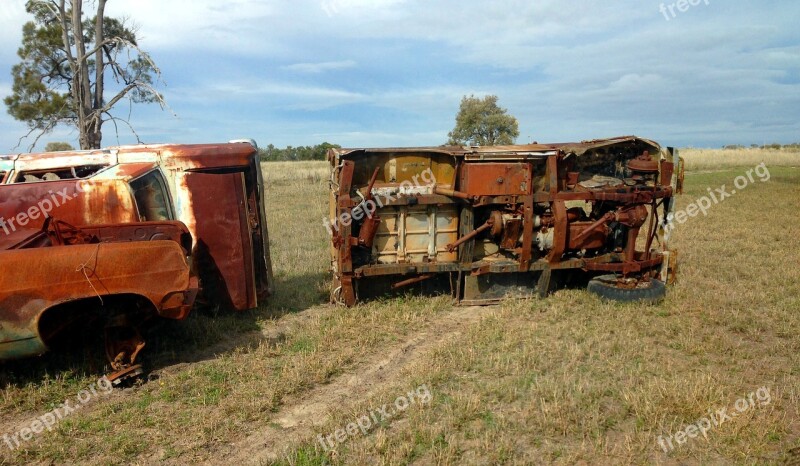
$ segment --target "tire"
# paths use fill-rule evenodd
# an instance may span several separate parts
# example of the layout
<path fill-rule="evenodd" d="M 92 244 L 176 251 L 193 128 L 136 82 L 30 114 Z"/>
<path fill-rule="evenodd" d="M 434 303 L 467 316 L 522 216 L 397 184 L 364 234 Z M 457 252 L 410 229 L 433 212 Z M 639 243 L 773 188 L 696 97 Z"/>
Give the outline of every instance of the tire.
<path fill-rule="evenodd" d="M 624 288 L 616 285 L 617 276 L 612 274 L 595 277 L 590 281 L 587 287 L 588 291 L 604 299 L 619 302 L 638 302 L 651 304 L 655 304 L 663 300 L 666 295 L 666 286 L 662 281 L 650 278 L 646 285 L 640 284 L 635 288 Z"/>

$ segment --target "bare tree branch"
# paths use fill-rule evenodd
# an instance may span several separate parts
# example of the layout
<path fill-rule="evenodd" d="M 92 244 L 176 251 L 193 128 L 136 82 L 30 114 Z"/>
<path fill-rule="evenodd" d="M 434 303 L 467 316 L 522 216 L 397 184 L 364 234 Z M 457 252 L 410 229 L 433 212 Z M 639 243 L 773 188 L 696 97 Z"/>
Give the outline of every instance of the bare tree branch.
<path fill-rule="evenodd" d="M 128 126 L 129 130 L 133 133 L 137 140 L 137 144 L 141 144 L 143 143 L 141 139 L 138 134 L 128 120 L 122 118 L 116 117 L 107 112 L 104 113 L 110 118 L 105 121 L 111 121 L 115 128 L 117 139 L 119 145 L 119 133 L 117 123 L 118 120 Z"/>

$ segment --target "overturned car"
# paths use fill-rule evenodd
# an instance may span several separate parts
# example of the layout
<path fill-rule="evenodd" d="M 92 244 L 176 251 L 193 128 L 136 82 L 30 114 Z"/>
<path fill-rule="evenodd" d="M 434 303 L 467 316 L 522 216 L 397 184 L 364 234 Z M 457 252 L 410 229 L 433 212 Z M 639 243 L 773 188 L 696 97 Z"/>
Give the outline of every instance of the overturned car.
<path fill-rule="evenodd" d="M 54 341 L 94 322 L 105 332 L 107 356 L 115 372 L 110 378 L 117 381 L 142 372 L 135 359 L 145 345 L 139 328 L 151 318 L 184 319 L 199 298 L 221 308 L 240 310 L 255 308 L 273 292 L 261 166 L 254 142 L 236 142 L 223 144 L 126 146 L 99 150 L 5 156 L 0 159 L 0 278 L 0 360 L 43 354 Z"/>
<path fill-rule="evenodd" d="M 443 147 L 363 149 L 330 149 L 328 156 L 331 165 L 330 220 L 325 222 L 330 232 L 333 276 L 332 301 L 350 306 L 360 300 L 415 286 L 421 291 L 446 291 L 463 304 L 488 304 L 511 294 L 548 294 L 560 280 L 582 272 L 590 278 L 588 289 L 607 299 L 656 302 L 665 296 L 665 285 L 675 279 L 677 252 L 669 247 L 669 228 L 665 221 L 674 207 L 674 197 L 682 182 L 682 163 L 675 150 L 642 138 L 631 136 L 571 143 L 486 147 Z"/>

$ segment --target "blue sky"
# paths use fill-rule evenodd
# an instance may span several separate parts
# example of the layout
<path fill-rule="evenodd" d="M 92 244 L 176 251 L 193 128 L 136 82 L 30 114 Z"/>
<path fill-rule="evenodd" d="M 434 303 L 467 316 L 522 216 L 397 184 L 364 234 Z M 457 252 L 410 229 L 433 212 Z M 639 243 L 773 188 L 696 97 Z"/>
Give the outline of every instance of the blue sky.
<path fill-rule="evenodd" d="M 140 45 L 150 52 L 164 73 L 162 90 L 173 112 L 162 111 L 156 106 L 134 106 L 131 121 L 144 142 L 215 142 L 250 136 L 263 145 L 310 145 L 326 141 L 352 147 L 437 145 L 445 142 L 463 95 L 495 94 L 520 124 L 519 143 L 570 141 L 636 133 L 673 146 L 717 147 L 726 144 L 800 142 L 800 1 L 692 0 L 695 5 L 659 0 L 578 1 L 376 0 L 109 0 L 108 15 L 129 17 L 139 27 Z M 0 19 L 0 98 L 8 94 L 25 12 L 22 0 L 1 0 Z M 0 116 L 0 152 L 11 152 L 26 127 L 3 112 Z M 110 125 L 105 127 L 104 145 L 136 142 L 132 135 L 122 127 L 118 137 Z M 48 141 L 77 141 L 74 131 L 64 127 L 43 138 L 40 148 Z M 129 108 L 123 105 L 118 114 L 127 115 Z"/>

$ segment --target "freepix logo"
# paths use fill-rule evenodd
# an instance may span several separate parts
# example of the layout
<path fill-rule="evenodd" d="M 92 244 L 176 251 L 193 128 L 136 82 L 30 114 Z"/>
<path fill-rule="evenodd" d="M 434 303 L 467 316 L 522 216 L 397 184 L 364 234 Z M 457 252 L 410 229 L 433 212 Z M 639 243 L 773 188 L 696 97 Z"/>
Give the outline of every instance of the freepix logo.
<path fill-rule="evenodd" d="M 710 0 L 679 0 L 670 4 L 661 3 L 659 9 L 667 21 L 676 18 L 679 13 L 685 13 L 692 7 L 696 7 L 702 3 L 707 6 L 710 4 Z"/>
<path fill-rule="evenodd" d="M 699 197 L 693 202 L 689 203 L 685 209 L 668 214 L 663 222 L 663 226 L 666 231 L 670 232 L 675 228 L 675 224 L 683 224 L 690 218 L 697 216 L 701 213 L 705 218 L 713 206 L 717 205 L 755 183 L 756 178 L 763 183 L 767 182 L 772 178 L 768 168 L 764 162 L 754 168 L 747 171 L 744 175 L 740 175 L 735 178 L 733 182 L 734 189 L 730 189 L 727 184 L 715 189 L 707 188 L 708 195 Z"/>
<path fill-rule="evenodd" d="M 334 232 L 339 232 L 341 226 L 350 226 L 354 220 L 359 221 L 366 217 L 370 219 L 377 210 L 394 201 L 407 195 L 433 188 L 437 182 L 436 178 L 432 170 L 429 168 L 418 175 L 414 175 L 411 180 L 406 180 L 401 183 L 395 195 L 387 192 L 382 192 L 375 196 L 375 200 L 364 200 L 350 212 L 344 212 L 337 218 L 331 220 L 324 216 L 322 220 L 323 225 L 332 237 Z"/>
<path fill-rule="evenodd" d="M 710 431 L 728 422 L 734 421 L 738 417 L 750 410 L 769 405 L 772 400 L 769 387 L 761 387 L 743 398 L 737 399 L 732 408 L 725 407 L 714 410 L 709 410 L 708 415 L 672 434 L 667 436 L 661 435 L 657 437 L 657 441 L 664 453 L 668 453 L 685 444 L 691 439 L 695 439 L 701 436 L 707 440 Z"/>
<path fill-rule="evenodd" d="M 9 449 L 13 451 L 19 448 L 32 439 L 45 431 L 51 431 L 58 426 L 59 423 L 73 414 L 92 401 L 100 396 L 107 396 L 113 392 L 113 384 L 104 376 L 95 383 L 77 393 L 74 400 L 65 400 L 64 403 L 47 413 L 34 419 L 15 433 L 2 435 L 2 440 Z"/>
<path fill-rule="evenodd" d="M 392 404 L 386 404 L 376 409 L 372 409 L 364 415 L 326 436 L 318 435 L 317 440 L 325 451 L 334 450 L 337 445 L 346 441 L 350 438 L 359 435 L 365 436 L 373 428 L 391 420 L 415 403 L 422 405 L 430 403 L 433 397 L 427 385 L 423 384 L 407 393 L 396 398 Z"/>
<path fill-rule="evenodd" d="M 81 180 L 74 184 L 75 191 L 74 195 L 69 193 L 69 186 L 59 191 L 49 191 L 47 196 L 43 198 L 35 205 L 30 206 L 26 211 L 17 213 L 16 215 L 8 219 L 0 216 L 0 229 L 7 235 L 16 232 L 17 228 L 26 226 L 32 220 L 49 217 L 49 213 L 55 208 L 60 207 L 73 200 L 88 190 L 89 181 Z"/>

